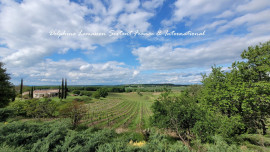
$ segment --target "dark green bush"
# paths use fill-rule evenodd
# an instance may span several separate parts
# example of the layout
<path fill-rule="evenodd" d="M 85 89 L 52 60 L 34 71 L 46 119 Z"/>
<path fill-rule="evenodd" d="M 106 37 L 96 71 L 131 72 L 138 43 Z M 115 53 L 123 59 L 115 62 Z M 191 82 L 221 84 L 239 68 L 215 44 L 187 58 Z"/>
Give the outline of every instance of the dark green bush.
<path fill-rule="evenodd" d="M 88 91 L 80 91 L 80 95 L 83 96 L 88 96 L 88 97 L 92 96 L 92 92 Z"/>
<path fill-rule="evenodd" d="M 24 116 L 40 118 L 41 117 L 53 117 L 57 116 L 57 110 L 60 104 L 60 103 L 57 102 L 53 100 L 46 98 L 44 99 L 38 99 L 22 100 L 18 100 L 11 103 L 9 107 L 14 110 L 14 115 L 19 116 Z"/>
<path fill-rule="evenodd" d="M 14 115 L 14 110 L 9 108 L 0 108 L 0 123 L 2 121 L 6 121 L 6 119 Z"/>
<path fill-rule="evenodd" d="M 79 95 L 80 95 L 80 90 L 74 90 L 73 93 Z"/>

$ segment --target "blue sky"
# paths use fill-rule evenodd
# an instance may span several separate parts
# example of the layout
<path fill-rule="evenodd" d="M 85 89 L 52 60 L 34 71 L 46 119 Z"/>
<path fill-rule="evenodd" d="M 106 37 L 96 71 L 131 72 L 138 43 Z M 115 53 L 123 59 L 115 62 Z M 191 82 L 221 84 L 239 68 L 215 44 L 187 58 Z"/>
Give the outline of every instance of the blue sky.
<path fill-rule="evenodd" d="M 270 40 L 270 0 L 221 0 L 217 1 L 211 0 L 103 0 L 56 0 L 0 0 L 0 61 L 5 63 L 5 67 L 10 75 L 12 84 L 18 85 L 22 77 L 26 85 L 59 85 L 62 77 L 68 79 L 69 84 L 88 85 L 155 83 L 194 84 L 201 82 L 201 73 L 211 73 L 211 66 L 216 65 L 221 66 L 226 70 L 233 61 L 240 60 L 240 53 L 249 46 Z M 183 34 L 189 31 L 193 33 L 205 33 L 199 36 L 179 35 L 166 36 L 165 32 Z M 106 33 L 100 36 L 93 36 L 92 33 Z M 80 31 L 89 35 L 85 36 L 79 35 Z M 110 36 L 113 30 L 118 36 Z M 122 33 L 131 33 L 126 36 Z M 62 36 L 58 37 L 60 32 Z M 143 36 L 148 34 L 152 36 Z"/>

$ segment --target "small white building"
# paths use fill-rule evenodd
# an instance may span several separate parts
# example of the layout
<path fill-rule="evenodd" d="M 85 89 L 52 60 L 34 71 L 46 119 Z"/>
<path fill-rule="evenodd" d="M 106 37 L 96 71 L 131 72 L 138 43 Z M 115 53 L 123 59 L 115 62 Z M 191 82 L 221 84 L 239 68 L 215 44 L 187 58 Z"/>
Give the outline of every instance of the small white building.
<path fill-rule="evenodd" d="M 38 98 L 49 97 L 53 97 L 58 96 L 59 90 L 57 89 L 50 89 L 46 90 L 34 90 L 33 93 L 33 98 Z"/>

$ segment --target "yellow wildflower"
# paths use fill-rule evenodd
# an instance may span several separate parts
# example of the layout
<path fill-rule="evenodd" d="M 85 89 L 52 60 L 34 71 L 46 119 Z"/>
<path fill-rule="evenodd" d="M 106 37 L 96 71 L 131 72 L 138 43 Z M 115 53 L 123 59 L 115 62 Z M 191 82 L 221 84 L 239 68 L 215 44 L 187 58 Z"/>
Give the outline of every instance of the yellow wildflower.
<path fill-rule="evenodd" d="M 4 123 L 5 125 L 9 123 L 7 122 Z"/>
<path fill-rule="evenodd" d="M 132 139 L 129 143 L 129 144 L 134 146 L 141 147 L 145 145 L 147 143 L 145 141 L 135 142 L 132 141 Z"/>

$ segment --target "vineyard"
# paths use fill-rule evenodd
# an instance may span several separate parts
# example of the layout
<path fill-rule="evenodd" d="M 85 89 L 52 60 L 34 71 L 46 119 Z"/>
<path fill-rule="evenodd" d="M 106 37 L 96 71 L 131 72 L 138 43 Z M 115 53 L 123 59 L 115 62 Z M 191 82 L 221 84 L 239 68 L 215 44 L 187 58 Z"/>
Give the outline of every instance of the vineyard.
<path fill-rule="evenodd" d="M 96 100 L 92 103 L 86 104 L 88 110 L 86 114 L 83 119 L 82 123 L 90 127 L 107 128 L 122 130 L 127 131 L 135 131 L 140 132 L 145 129 L 150 128 L 149 118 L 152 113 L 150 107 L 156 97 L 155 93 L 143 93 L 139 94 L 135 93 L 111 93 L 108 98 L 103 98 L 99 100 Z"/>

